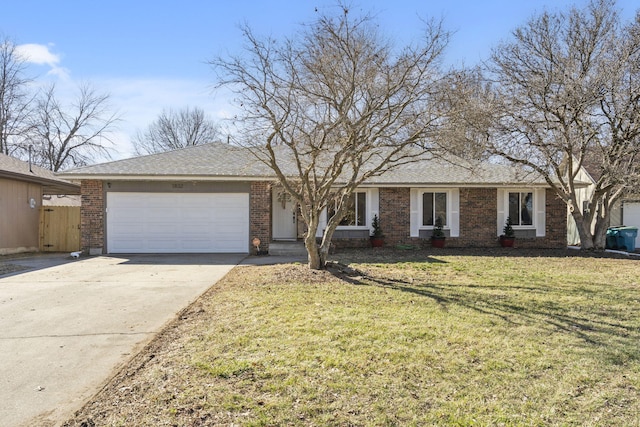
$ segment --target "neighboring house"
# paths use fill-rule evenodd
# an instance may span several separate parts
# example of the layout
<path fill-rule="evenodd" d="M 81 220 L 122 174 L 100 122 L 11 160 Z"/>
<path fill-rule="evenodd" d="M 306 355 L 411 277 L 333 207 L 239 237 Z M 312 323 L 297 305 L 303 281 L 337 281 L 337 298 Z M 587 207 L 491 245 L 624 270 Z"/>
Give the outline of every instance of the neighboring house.
<path fill-rule="evenodd" d="M 618 207 L 618 214 L 614 219 L 613 217 L 610 226 L 620 226 L 620 225 L 637 227 L 640 231 L 640 195 L 636 194 L 637 195 L 631 195 L 621 201 Z M 635 248 L 640 249 L 640 232 L 639 230 L 635 243 Z"/>
<path fill-rule="evenodd" d="M 613 205 L 610 214 L 610 226 L 634 226 L 640 229 L 640 192 L 631 192 Z M 586 212 L 589 201 L 593 194 L 596 182 L 599 177 L 597 164 L 593 163 L 581 168 L 576 178 L 582 185 L 576 190 L 579 208 Z M 567 239 L 569 245 L 580 245 L 580 238 L 573 218 L 570 211 L 567 211 Z M 640 248 L 640 232 L 636 240 L 636 248 Z M 592 232 L 595 227 L 595 218 L 592 224 Z"/>
<path fill-rule="evenodd" d="M 257 237 L 262 241 L 261 250 L 268 250 L 269 243 L 275 240 L 296 240 L 305 232 L 297 216 L 297 208 L 288 195 L 280 189 L 271 170 L 251 156 L 247 149 L 220 143 L 213 143 L 157 154 L 73 169 L 60 174 L 67 179 L 80 180 L 82 196 L 81 219 L 82 248 L 92 254 L 108 253 L 225 252 L 249 253 L 253 247 L 251 241 Z M 406 244 L 421 245 L 429 241 L 436 217 L 443 216 L 448 246 L 495 247 L 508 215 L 512 218 L 518 239 L 517 247 L 565 248 L 567 232 L 566 206 L 541 178 L 513 167 L 488 163 L 469 169 L 436 159 L 426 159 L 402 167 L 370 180 L 354 194 L 351 211 L 335 232 L 333 243 L 344 246 L 362 246 L 367 244 L 373 216 L 378 215 L 388 245 Z M 326 211 L 322 219 L 326 225 Z"/>
<path fill-rule="evenodd" d="M 587 184 L 576 189 L 576 196 L 578 204 L 577 208 L 582 209 L 583 213 L 586 213 L 589 201 L 593 194 L 595 186 L 595 182 L 591 175 L 587 171 L 584 167 L 581 167 L 577 175 L 575 180 L 586 183 Z M 569 207 L 567 207 L 567 241 L 569 245 L 580 245 L 580 238 L 575 221 L 572 215 Z M 592 229 L 595 227 L 595 220 L 594 218 Z"/>
<path fill-rule="evenodd" d="M 74 195 L 43 195 L 43 206 L 47 206 L 56 207 L 61 206 L 66 207 L 71 206 L 80 207 L 81 203 L 81 198 L 79 194 Z"/>
<path fill-rule="evenodd" d="M 0 254 L 6 254 L 35 251 L 39 250 L 40 232 L 39 228 L 40 218 L 40 208 L 43 203 L 43 196 L 51 195 L 80 194 L 80 186 L 59 178 L 53 172 L 5 155 L 0 154 Z"/>

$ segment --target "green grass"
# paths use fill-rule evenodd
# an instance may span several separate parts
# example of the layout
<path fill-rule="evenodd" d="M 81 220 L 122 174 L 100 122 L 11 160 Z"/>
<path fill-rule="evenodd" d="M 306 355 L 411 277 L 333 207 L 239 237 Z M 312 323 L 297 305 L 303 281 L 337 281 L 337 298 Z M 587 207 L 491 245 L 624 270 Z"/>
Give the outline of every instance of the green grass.
<path fill-rule="evenodd" d="M 173 328 L 170 343 L 157 350 L 155 356 L 132 378 L 128 376 L 114 390 L 135 383 L 141 391 L 133 399 L 140 403 L 113 410 L 103 417 L 104 424 L 133 421 L 140 425 L 212 425 L 430 425 L 583 426 L 640 425 L 640 262 L 632 259 L 543 257 L 512 257 L 441 255 L 419 260 L 413 251 L 406 260 L 391 262 L 383 257 L 371 263 L 350 263 L 359 272 L 351 273 L 345 282 L 326 273 L 310 273 L 302 266 L 238 267 L 205 297 L 188 317 Z M 349 253 L 340 260 L 349 263 Z"/>

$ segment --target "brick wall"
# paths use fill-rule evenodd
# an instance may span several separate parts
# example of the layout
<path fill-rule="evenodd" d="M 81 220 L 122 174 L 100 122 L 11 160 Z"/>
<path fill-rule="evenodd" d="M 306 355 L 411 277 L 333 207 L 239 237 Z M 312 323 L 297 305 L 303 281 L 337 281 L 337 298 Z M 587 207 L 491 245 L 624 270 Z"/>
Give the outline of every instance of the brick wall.
<path fill-rule="evenodd" d="M 385 246 L 390 247 L 402 244 L 407 244 L 417 246 L 424 246 L 431 243 L 428 239 L 414 238 L 410 236 L 410 188 L 379 188 L 379 217 L 380 225 L 384 234 Z M 371 245 L 369 239 L 334 239 L 332 241 L 337 248 L 348 247 L 367 247 Z"/>
<path fill-rule="evenodd" d="M 394 246 L 400 244 L 415 244 L 414 240 L 410 236 L 410 188 L 379 188 L 379 215 L 380 225 L 383 231 L 386 246 Z"/>
<path fill-rule="evenodd" d="M 499 245 L 496 234 L 497 202 L 497 192 L 495 188 L 460 188 L 460 238 L 447 238 L 447 247 L 489 247 Z M 418 246 L 429 246 L 429 239 L 410 238 L 410 188 L 379 188 L 379 220 L 385 236 L 385 245 L 411 244 Z M 81 184 L 81 243 L 83 251 L 90 253 L 91 248 L 105 248 L 105 227 L 103 182 L 96 180 L 83 180 Z M 250 188 L 250 246 L 252 238 L 257 237 L 261 240 L 261 250 L 268 250 L 272 234 L 271 207 L 271 182 L 252 182 Z M 549 188 L 546 192 L 546 234 L 544 238 L 519 239 L 515 242 L 517 247 L 564 247 L 566 243 L 566 205 Z M 369 246 L 368 239 L 333 239 L 336 247 Z"/>
<path fill-rule="evenodd" d="M 85 254 L 95 254 L 105 248 L 104 235 L 105 228 L 104 219 L 104 201 L 103 182 L 96 180 L 81 180 L 81 247 Z"/>
<path fill-rule="evenodd" d="M 251 182 L 250 193 L 250 240 L 251 250 L 252 254 L 254 250 L 251 241 L 256 237 L 261 240 L 260 250 L 268 251 L 272 233 L 271 208 L 271 183 L 262 181 Z"/>
<path fill-rule="evenodd" d="M 499 246 L 497 234 L 497 188 L 460 188 L 460 234 L 458 238 L 448 237 L 446 243 L 447 247 L 492 247 Z M 379 188 L 379 215 L 380 223 L 384 233 L 386 246 L 394 246 L 400 244 L 410 244 L 416 246 L 429 246 L 431 241 L 427 238 L 418 238 L 410 237 L 410 188 Z M 566 206 L 563 201 L 556 196 L 549 188 L 546 192 L 546 225 L 545 238 L 521 238 L 516 240 L 516 247 L 547 248 L 565 247 L 567 230 L 566 221 Z M 360 247 L 365 246 L 369 243 L 362 239 L 334 239 L 335 247 Z"/>
<path fill-rule="evenodd" d="M 460 247 L 482 247 L 497 246 L 498 244 L 496 233 L 497 229 L 497 188 L 460 188 L 459 192 L 460 196 L 460 237 L 447 239 L 447 246 Z"/>

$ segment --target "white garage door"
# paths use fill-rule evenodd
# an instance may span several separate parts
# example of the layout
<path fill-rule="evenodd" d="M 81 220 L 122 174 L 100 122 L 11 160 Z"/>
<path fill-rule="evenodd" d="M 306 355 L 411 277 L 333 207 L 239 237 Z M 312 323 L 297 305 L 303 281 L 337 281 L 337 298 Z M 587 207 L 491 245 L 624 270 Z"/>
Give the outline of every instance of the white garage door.
<path fill-rule="evenodd" d="M 640 203 L 624 203 L 623 208 L 623 224 L 626 226 L 632 226 L 640 228 Z M 636 240 L 636 248 L 640 250 L 640 231 Z"/>
<path fill-rule="evenodd" d="M 184 194 L 168 193 L 111 193 L 107 194 L 107 249 L 110 253 L 248 253 L 249 237 L 249 195 L 245 193 L 188 193 Z"/>

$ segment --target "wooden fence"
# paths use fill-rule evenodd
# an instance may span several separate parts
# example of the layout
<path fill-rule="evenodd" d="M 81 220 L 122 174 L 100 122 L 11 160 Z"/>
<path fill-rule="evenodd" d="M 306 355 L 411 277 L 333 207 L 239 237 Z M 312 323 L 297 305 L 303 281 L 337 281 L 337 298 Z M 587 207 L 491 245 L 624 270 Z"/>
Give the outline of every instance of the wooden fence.
<path fill-rule="evenodd" d="M 40 242 L 39 247 L 40 251 L 49 252 L 68 252 L 80 250 L 80 206 L 43 206 L 40 210 Z"/>

